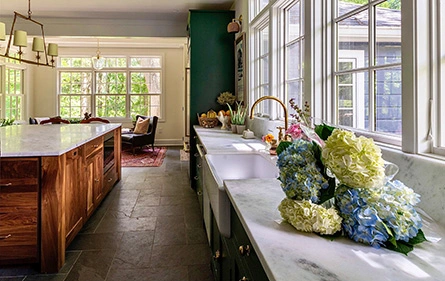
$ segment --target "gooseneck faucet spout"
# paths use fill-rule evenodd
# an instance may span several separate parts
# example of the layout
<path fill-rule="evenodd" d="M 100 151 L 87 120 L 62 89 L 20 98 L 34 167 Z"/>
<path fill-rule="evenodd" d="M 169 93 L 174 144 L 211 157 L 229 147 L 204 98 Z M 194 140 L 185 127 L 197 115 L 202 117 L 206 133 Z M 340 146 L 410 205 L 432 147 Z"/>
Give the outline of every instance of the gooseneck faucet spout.
<path fill-rule="evenodd" d="M 277 98 L 273 96 L 263 96 L 254 102 L 251 108 L 250 113 L 250 119 L 253 119 L 254 111 L 255 106 L 262 101 L 269 99 L 277 101 L 282 107 L 284 111 L 284 121 L 285 125 L 284 130 L 287 131 L 288 127 L 288 113 L 287 109 L 285 105 L 282 101 Z M 283 137 L 281 134 L 281 130 L 280 128 L 280 134 L 279 139 L 280 141 L 284 138 Z"/>

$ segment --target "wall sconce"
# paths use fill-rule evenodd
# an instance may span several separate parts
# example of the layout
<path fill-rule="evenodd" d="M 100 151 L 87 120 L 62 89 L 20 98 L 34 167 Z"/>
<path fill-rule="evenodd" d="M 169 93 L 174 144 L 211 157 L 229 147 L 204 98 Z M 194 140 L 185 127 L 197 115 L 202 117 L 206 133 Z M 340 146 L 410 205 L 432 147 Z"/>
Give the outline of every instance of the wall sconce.
<path fill-rule="evenodd" d="M 32 64 L 40 66 L 45 66 L 54 67 L 54 58 L 54 52 L 52 53 L 53 55 L 49 54 L 52 56 L 51 64 L 49 64 L 48 58 L 49 49 L 47 54 L 43 26 L 44 25 L 36 21 L 31 18 L 31 7 L 30 0 L 28 0 L 28 16 L 25 16 L 17 12 L 14 12 L 14 17 L 8 42 L 5 54 L 0 54 L 0 56 L 11 59 L 26 63 Z M 36 61 L 27 60 L 22 58 L 23 50 L 22 52 L 22 47 L 27 47 L 27 32 L 22 30 L 14 30 L 15 22 L 16 24 L 17 17 L 31 22 L 40 26 L 41 30 L 41 38 L 36 36 L 33 40 L 33 45 L 32 50 L 37 52 Z M 19 46 L 18 57 L 10 56 L 9 54 L 12 38 L 13 40 L 13 46 Z M 5 29 L 5 24 L 0 21 L 0 41 L 4 41 L 6 36 Z M 44 53 L 45 63 L 40 62 L 40 53 Z M 50 45 L 55 45 L 57 50 L 57 44 L 48 44 Z M 54 50 L 54 46 L 52 47 Z"/>
<path fill-rule="evenodd" d="M 230 33 L 236 33 L 240 31 L 241 30 L 242 22 L 242 15 L 240 15 L 238 19 L 232 19 L 232 23 L 231 21 L 227 26 L 227 32 Z"/>

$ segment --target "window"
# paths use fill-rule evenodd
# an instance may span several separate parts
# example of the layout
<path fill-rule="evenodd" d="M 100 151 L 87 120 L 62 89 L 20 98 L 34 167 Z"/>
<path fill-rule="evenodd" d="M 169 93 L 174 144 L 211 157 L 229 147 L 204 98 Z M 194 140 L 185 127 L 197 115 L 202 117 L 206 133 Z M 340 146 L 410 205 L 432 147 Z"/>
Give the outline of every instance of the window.
<path fill-rule="evenodd" d="M 253 91 L 254 93 L 254 101 L 261 97 L 269 95 L 269 70 L 270 66 L 269 61 L 269 24 L 266 18 L 255 30 L 255 35 L 254 39 L 256 48 L 253 57 L 253 65 L 254 85 Z M 258 105 L 257 111 L 264 113 L 269 113 L 269 106 L 267 102 L 263 102 Z"/>
<path fill-rule="evenodd" d="M 334 20 L 335 26 L 335 37 L 333 50 L 335 54 L 334 76 L 335 82 L 334 94 L 336 98 L 334 103 L 336 115 L 334 119 L 337 125 L 356 128 L 365 132 L 401 136 L 402 132 L 401 49 L 401 1 L 360 1 L 336 0 L 337 16 Z"/>
<path fill-rule="evenodd" d="M 2 68 L 5 74 L 4 77 L 5 84 L 4 89 L 4 100 L 3 113 L 5 118 L 16 120 L 24 120 L 24 81 L 24 69 L 14 67 L 16 66 L 5 65 Z"/>
<path fill-rule="evenodd" d="M 269 4 L 269 0 L 250 0 L 253 1 L 252 9 L 252 13 L 254 17 L 261 13 L 262 10 Z"/>
<path fill-rule="evenodd" d="M 60 115 L 66 118 L 81 118 L 86 111 L 94 116 L 114 118 L 130 118 L 134 119 L 136 115 L 161 116 L 162 78 L 162 56 L 137 56 L 113 57 L 106 57 L 105 67 L 100 70 L 93 69 L 90 58 L 78 57 L 60 57 L 59 74 L 59 109 Z"/>
<path fill-rule="evenodd" d="M 296 104 L 300 106 L 302 105 L 302 101 L 304 90 L 303 86 L 304 80 L 304 34 L 304 1 L 292 1 L 290 5 L 284 9 L 285 21 L 284 55 L 285 59 L 285 91 L 284 100 L 287 107 L 290 108 L 289 100 L 294 99 Z"/>

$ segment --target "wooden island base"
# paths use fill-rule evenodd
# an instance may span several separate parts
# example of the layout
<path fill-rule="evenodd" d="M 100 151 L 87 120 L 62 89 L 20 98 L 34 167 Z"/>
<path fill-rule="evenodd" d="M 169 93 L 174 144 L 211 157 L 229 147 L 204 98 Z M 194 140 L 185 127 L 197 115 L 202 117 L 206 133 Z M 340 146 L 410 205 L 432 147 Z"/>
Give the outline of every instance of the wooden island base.
<path fill-rule="evenodd" d="M 42 273 L 57 273 L 65 262 L 65 250 L 110 190 L 121 179 L 121 126 L 113 130 L 97 137 L 59 156 L 21 157 L 0 157 L 0 265 L 17 264 L 38 264 Z"/>

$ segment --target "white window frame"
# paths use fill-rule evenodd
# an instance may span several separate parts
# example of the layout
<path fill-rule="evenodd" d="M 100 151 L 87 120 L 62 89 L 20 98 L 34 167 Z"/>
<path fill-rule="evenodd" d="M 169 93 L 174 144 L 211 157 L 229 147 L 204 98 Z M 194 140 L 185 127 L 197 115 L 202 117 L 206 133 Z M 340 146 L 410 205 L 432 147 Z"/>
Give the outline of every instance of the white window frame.
<path fill-rule="evenodd" d="M 104 68 L 100 70 L 95 70 L 91 67 L 60 67 L 60 58 L 89 58 L 88 56 L 81 54 L 65 54 L 58 58 L 57 67 L 58 76 L 57 94 L 58 99 L 57 110 L 60 115 L 60 99 L 61 95 L 60 93 L 61 87 L 60 83 L 61 79 L 61 73 L 64 72 L 76 71 L 83 72 L 92 72 L 91 93 L 91 112 L 94 117 L 96 114 L 96 102 L 95 95 L 102 95 L 96 93 L 96 73 L 101 72 L 107 72 L 116 73 L 121 72 L 126 73 L 126 89 L 125 98 L 126 102 L 125 107 L 125 117 L 112 117 L 104 116 L 108 119 L 117 122 L 131 119 L 131 111 L 130 109 L 131 97 L 137 95 L 131 92 L 131 73 L 148 72 L 154 72 L 152 71 L 160 72 L 161 78 L 160 85 L 161 89 L 160 93 L 148 93 L 142 95 L 155 95 L 160 97 L 159 115 L 157 115 L 161 120 L 165 119 L 164 115 L 165 109 L 165 87 L 164 83 L 165 67 L 165 56 L 163 53 L 137 54 L 133 54 L 123 55 L 119 54 L 113 55 L 110 53 L 104 56 L 105 57 L 115 58 L 120 57 L 125 57 L 127 61 L 126 67 L 114 67 Z M 161 61 L 161 68 L 145 67 L 131 67 L 131 59 L 136 57 L 142 58 L 147 57 L 159 57 Z"/>
<path fill-rule="evenodd" d="M 10 118 L 10 116 L 6 116 L 6 99 L 8 96 L 21 96 L 20 111 L 21 115 L 18 119 L 14 118 L 15 122 L 24 121 L 26 114 L 26 88 L 25 84 L 26 70 L 27 68 L 21 64 L 12 63 L 8 62 L 4 62 L 0 64 L 0 118 Z M 21 71 L 21 86 L 20 84 L 21 93 L 18 95 L 16 94 L 10 95 L 6 93 L 6 68 L 17 70 Z"/>
<path fill-rule="evenodd" d="M 363 88 L 355 86 L 358 85 L 364 85 L 364 80 L 361 76 L 353 75 L 354 82 L 352 83 L 353 89 L 353 108 L 352 106 L 353 113 L 354 127 L 364 128 L 364 122 L 365 108 L 363 107 L 364 103 L 365 93 Z M 364 66 L 364 59 L 363 51 L 359 50 L 352 50 L 344 51 L 344 50 L 339 52 L 339 62 L 350 62 L 354 64 L 354 69 Z M 362 108 L 359 107 L 362 106 Z"/>

